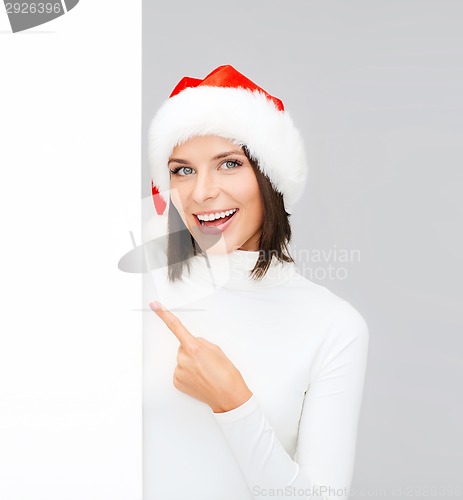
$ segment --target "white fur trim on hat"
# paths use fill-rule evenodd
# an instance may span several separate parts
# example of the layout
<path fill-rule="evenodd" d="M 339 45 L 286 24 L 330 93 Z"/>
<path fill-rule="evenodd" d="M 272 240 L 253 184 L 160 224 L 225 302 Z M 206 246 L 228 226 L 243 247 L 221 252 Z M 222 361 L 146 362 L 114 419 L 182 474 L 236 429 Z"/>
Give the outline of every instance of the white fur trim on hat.
<path fill-rule="evenodd" d="M 204 86 L 187 88 L 165 101 L 151 122 L 148 135 L 149 145 L 148 153 L 152 180 L 161 193 L 170 189 L 170 174 L 168 166 L 169 157 L 176 146 L 196 136 L 216 135 L 230 140 L 239 145 L 246 145 L 252 157 L 257 160 L 260 169 L 270 180 L 275 189 L 283 194 L 286 212 L 292 213 L 293 206 L 303 193 L 308 171 L 303 141 L 299 132 L 287 111 L 280 111 L 265 94 L 257 90 L 252 91 L 241 88 Z"/>

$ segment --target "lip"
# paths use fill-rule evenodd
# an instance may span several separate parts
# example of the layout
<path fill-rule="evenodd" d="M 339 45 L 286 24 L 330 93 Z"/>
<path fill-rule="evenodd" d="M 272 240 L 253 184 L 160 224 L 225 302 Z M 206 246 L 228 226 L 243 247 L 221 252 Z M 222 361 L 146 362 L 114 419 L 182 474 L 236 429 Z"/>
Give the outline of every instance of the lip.
<path fill-rule="evenodd" d="M 201 225 L 199 220 L 196 216 L 198 214 L 195 214 L 196 223 L 201 233 L 206 234 L 216 234 L 224 232 L 232 222 L 239 211 L 238 208 L 231 218 L 225 222 L 216 226 L 205 226 Z M 217 213 L 215 212 L 203 212 L 198 215 L 209 213 Z"/>
<path fill-rule="evenodd" d="M 192 215 L 207 215 L 224 212 L 229 211 L 234 209 L 239 210 L 235 207 L 230 207 L 232 208 L 216 210 L 212 211 L 207 211 L 199 212 Z"/>

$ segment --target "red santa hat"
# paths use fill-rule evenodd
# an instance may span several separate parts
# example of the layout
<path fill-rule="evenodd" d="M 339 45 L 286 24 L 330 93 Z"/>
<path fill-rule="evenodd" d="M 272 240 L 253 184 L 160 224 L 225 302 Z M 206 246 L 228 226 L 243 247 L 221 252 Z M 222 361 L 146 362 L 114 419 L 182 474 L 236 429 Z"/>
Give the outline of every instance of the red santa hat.
<path fill-rule="evenodd" d="M 189 77 L 182 78 L 152 120 L 148 133 L 149 149 L 148 154 L 151 170 L 153 199 L 158 214 L 163 214 L 166 204 L 161 193 L 170 189 L 170 173 L 167 165 L 170 155 L 175 147 L 196 136 L 216 135 L 230 140 L 238 145 L 246 145 L 251 156 L 257 161 L 259 169 L 268 177 L 275 189 L 283 195 L 286 212 L 292 213 L 293 206 L 303 193 L 307 174 L 307 164 L 303 141 L 282 101 L 268 93 L 228 64 L 215 69 L 202 80 Z"/>

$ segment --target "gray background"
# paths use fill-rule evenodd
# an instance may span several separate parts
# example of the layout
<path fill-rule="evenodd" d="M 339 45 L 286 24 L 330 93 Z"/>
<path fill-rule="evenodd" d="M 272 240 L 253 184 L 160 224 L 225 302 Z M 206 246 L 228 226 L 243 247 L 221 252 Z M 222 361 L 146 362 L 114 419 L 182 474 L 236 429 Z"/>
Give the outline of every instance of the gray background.
<path fill-rule="evenodd" d="M 294 233 L 293 250 L 302 273 L 348 300 L 365 316 L 370 328 L 370 354 L 359 432 L 352 498 L 461 497 L 463 462 L 461 421 L 462 415 L 462 236 L 463 20 L 463 1 L 385 1 L 235 1 L 228 3 L 205 1 L 163 3 L 143 1 L 143 148 L 142 197 L 150 196 L 150 179 L 146 157 L 146 133 L 151 117 L 182 76 L 203 77 L 219 64 L 231 64 L 283 102 L 306 139 L 311 171 L 305 194 L 291 219 Z M 314 263 L 315 251 L 356 251 L 360 261 L 338 262 L 332 258 Z M 342 271 L 341 277 L 327 277 L 329 264 Z"/>

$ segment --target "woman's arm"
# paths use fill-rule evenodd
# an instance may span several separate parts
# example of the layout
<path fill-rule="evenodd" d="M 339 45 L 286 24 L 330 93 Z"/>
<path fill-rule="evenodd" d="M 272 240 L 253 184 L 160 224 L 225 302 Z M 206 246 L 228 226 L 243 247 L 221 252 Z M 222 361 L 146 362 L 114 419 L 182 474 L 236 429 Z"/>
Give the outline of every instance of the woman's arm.
<path fill-rule="evenodd" d="M 241 468 L 253 497 L 258 500 L 266 496 L 280 499 L 334 498 L 338 500 L 347 499 L 353 473 L 358 421 L 363 391 L 369 338 L 368 328 L 362 316 L 347 301 L 342 301 L 335 309 L 331 327 L 316 360 L 317 370 L 306 393 L 300 420 L 296 455 L 294 461 L 283 447 L 260 407 L 256 394 L 236 409 L 223 413 L 213 413 Z"/>

